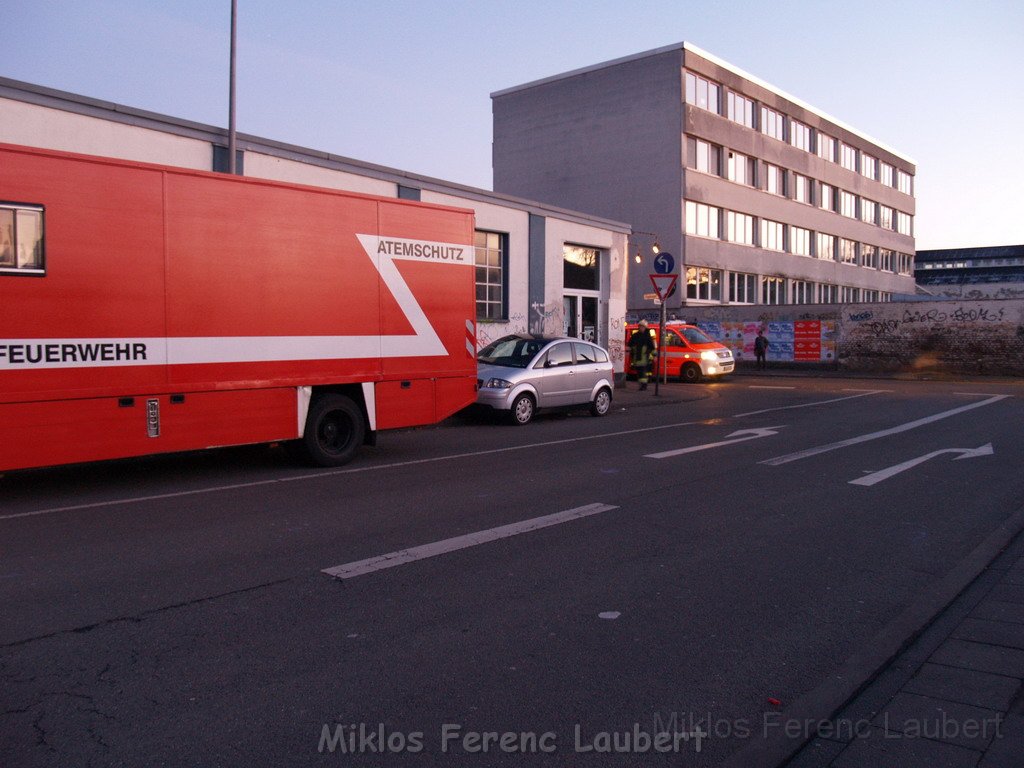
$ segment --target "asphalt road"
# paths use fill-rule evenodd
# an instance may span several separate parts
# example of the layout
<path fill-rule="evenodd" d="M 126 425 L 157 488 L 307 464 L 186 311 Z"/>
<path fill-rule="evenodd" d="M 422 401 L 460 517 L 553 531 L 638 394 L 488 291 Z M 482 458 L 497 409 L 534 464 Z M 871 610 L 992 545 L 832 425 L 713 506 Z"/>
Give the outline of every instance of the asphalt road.
<path fill-rule="evenodd" d="M 0 481 L 0 758 L 4 767 L 82 765 L 253 766 L 386 765 L 712 765 L 778 726 L 787 705 L 815 688 L 1023 505 L 1022 386 L 1015 383 L 735 377 L 723 383 L 663 388 L 661 402 L 633 394 L 618 400 L 609 417 L 543 417 L 523 429 L 462 417 L 435 428 L 388 433 L 345 470 L 327 471 L 297 467 L 281 449 L 254 447 L 9 474 Z"/>

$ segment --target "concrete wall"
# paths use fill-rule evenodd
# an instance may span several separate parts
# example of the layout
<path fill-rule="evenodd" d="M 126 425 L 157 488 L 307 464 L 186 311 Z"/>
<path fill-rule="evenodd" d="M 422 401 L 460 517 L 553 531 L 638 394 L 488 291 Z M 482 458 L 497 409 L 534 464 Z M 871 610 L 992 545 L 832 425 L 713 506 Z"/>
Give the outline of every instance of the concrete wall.
<path fill-rule="evenodd" d="M 782 336 L 801 323 L 820 328 L 822 353 L 817 361 L 799 362 L 778 353 L 785 344 L 778 344 L 773 358 L 794 365 L 829 365 L 846 371 L 911 372 L 1024 376 L 1024 299 L 999 300 L 827 305 L 746 306 L 685 308 L 685 318 L 711 330 L 713 335 L 733 335 L 726 342 L 739 352 L 741 361 L 752 359 L 743 349 L 745 338 L 735 339 L 735 334 L 762 327 Z"/>

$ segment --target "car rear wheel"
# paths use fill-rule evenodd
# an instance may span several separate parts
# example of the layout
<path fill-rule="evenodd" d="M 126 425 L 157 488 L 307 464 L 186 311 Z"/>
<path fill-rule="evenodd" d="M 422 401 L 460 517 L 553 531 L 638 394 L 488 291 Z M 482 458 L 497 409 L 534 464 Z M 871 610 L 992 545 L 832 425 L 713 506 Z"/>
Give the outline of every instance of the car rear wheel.
<path fill-rule="evenodd" d="M 688 363 L 681 368 L 680 375 L 680 380 L 685 383 L 696 383 L 700 381 L 702 377 L 702 372 L 698 364 L 692 363 Z"/>
<path fill-rule="evenodd" d="M 591 414 L 598 417 L 606 415 L 609 411 L 611 406 L 611 395 L 607 388 L 602 388 L 597 393 L 591 405 Z"/>
<path fill-rule="evenodd" d="M 531 421 L 535 412 L 535 404 L 531 395 L 525 393 L 518 396 L 514 401 L 510 410 L 513 423 L 517 425 L 525 425 Z"/>

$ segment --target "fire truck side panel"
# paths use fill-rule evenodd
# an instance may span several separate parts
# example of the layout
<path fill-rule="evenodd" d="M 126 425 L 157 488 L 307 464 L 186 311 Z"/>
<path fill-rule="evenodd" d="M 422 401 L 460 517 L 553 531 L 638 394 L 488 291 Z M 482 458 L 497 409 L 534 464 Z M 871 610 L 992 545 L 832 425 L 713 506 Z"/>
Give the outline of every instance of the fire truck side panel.
<path fill-rule="evenodd" d="M 46 277 L 0 276 L 0 339 L 38 339 L 151 338 L 164 336 L 163 252 L 161 172 L 155 170 L 106 164 L 89 159 L 0 150 L 0 199 L 12 202 L 45 204 Z M 42 398 L 99 396 L 162 389 L 167 373 L 162 365 L 122 367 L 114 377 L 105 367 L 28 368 L 0 372 L 0 402 Z"/>
<path fill-rule="evenodd" d="M 0 404 L 4 438 L 0 445 L 0 467 L 12 469 L 126 457 L 210 447 L 290 439 L 296 436 L 296 393 L 291 387 L 119 398 L 100 398 Z"/>
<path fill-rule="evenodd" d="M 306 409 L 323 392 L 347 394 L 367 415 L 377 429 L 434 423 L 475 400 L 475 319 L 472 212 L 307 187 L 40 150 L 0 145 L 0 199 L 45 207 L 45 276 L 0 275 L 0 470 L 301 437 Z"/>

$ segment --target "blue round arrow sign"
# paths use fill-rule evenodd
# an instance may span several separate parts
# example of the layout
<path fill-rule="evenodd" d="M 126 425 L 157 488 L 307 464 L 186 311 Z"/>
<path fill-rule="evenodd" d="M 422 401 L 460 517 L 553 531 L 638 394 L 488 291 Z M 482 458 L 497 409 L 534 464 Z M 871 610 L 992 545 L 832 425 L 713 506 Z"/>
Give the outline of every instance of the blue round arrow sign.
<path fill-rule="evenodd" d="M 657 274 L 669 274 L 673 272 L 675 267 L 674 257 L 669 252 L 660 252 L 654 259 L 654 268 Z"/>

